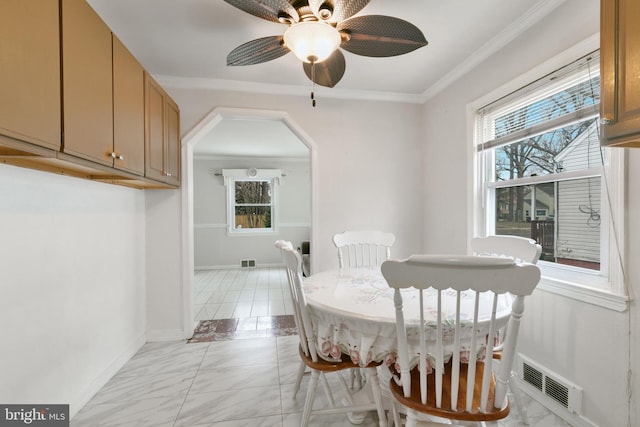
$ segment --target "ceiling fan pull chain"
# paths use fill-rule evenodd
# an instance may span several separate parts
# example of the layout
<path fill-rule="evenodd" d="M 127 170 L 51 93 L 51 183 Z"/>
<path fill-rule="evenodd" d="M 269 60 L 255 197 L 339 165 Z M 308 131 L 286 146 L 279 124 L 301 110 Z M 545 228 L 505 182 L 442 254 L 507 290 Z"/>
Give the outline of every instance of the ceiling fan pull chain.
<path fill-rule="evenodd" d="M 314 96 L 315 86 L 315 61 L 313 61 L 312 64 L 311 72 L 312 76 L 311 81 L 312 79 L 312 89 L 311 94 L 312 106 L 315 107 L 316 107 L 316 101 Z"/>

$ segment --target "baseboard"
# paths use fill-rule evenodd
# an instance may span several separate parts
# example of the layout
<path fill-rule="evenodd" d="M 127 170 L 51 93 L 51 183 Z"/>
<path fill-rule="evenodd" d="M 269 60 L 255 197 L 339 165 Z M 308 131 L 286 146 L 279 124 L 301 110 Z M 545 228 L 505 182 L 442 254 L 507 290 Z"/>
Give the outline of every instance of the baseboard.
<path fill-rule="evenodd" d="M 78 397 L 69 402 L 70 406 L 70 413 L 69 415 L 71 419 L 94 397 L 99 390 L 103 388 L 108 381 L 142 348 L 146 341 L 145 334 L 141 334 L 117 357 L 95 379 L 88 384 Z"/>
<path fill-rule="evenodd" d="M 189 337 L 184 337 L 184 331 L 181 329 L 167 329 L 163 330 L 151 330 L 147 331 L 146 336 L 146 342 L 157 342 L 178 341 L 182 341 Z"/>
<path fill-rule="evenodd" d="M 196 271 L 217 270 L 244 269 L 266 268 L 277 267 L 281 267 L 284 265 L 281 263 L 268 263 L 264 264 L 259 264 L 254 267 L 248 267 L 244 268 L 238 265 L 223 265 L 201 266 L 195 266 L 194 269 Z"/>
<path fill-rule="evenodd" d="M 210 266 L 196 266 L 195 265 L 194 270 L 198 271 L 215 270 L 239 269 L 242 268 L 238 265 L 212 265 Z"/>

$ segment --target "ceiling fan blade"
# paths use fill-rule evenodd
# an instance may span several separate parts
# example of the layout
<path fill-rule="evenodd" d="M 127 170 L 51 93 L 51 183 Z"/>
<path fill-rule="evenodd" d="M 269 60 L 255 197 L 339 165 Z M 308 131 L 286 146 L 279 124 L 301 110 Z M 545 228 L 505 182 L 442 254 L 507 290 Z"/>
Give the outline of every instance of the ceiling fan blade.
<path fill-rule="evenodd" d="M 344 55 L 337 49 L 329 58 L 324 61 L 317 63 L 313 65 L 309 63 L 303 62 L 304 71 L 308 78 L 316 83 L 316 84 L 328 87 L 333 87 L 340 81 L 344 74 L 346 67 Z"/>
<path fill-rule="evenodd" d="M 350 36 L 342 42 L 341 47 L 352 53 L 364 56 L 375 57 L 387 57 L 405 54 L 428 44 L 421 30 L 413 24 L 398 18 L 380 15 L 369 15 L 365 16 L 352 18 L 338 24 L 337 29 L 341 32 L 346 33 Z"/>
<path fill-rule="evenodd" d="M 371 0 L 309 0 L 309 4 L 314 14 L 324 21 L 332 23 L 338 23 L 354 15 L 364 8 Z"/>
<path fill-rule="evenodd" d="M 286 0 L 223 0 L 227 3 L 245 12 L 260 18 L 270 21 L 284 23 L 299 22 L 299 16 L 295 8 Z M 290 22 L 285 21 L 288 17 L 292 21 Z"/>
<path fill-rule="evenodd" d="M 267 37 L 252 40 L 237 47 L 230 52 L 227 57 L 227 66 L 236 66 L 253 65 L 273 60 L 282 56 L 291 51 L 283 45 L 283 36 L 269 36 Z"/>

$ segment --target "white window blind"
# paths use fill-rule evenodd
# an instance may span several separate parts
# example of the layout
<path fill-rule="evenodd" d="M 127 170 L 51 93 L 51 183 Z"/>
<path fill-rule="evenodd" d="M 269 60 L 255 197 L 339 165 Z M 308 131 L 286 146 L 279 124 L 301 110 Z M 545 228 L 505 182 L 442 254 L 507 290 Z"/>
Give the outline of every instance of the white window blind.
<path fill-rule="evenodd" d="M 600 92 L 599 87 L 599 52 L 596 51 L 482 108 L 477 112 L 482 124 L 478 129 L 478 150 L 494 148 L 531 138 L 547 132 L 597 117 L 599 113 Z"/>

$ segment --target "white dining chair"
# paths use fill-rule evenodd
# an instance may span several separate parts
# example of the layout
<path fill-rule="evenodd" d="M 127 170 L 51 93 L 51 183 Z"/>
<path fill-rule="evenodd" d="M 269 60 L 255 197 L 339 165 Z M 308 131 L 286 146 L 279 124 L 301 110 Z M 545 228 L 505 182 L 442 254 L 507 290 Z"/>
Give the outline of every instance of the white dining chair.
<path fill-rule="evenodd" d="M 338 252 L 339 269 L 347 268 L 368 267 L 379 267 L 383 261 L 390 258 L 391 248 L 395 240 L 394 234 L 377 230 L 350 230 L 334 235 L 333 240 Z M 360 389 L 363 387 L 363 377 L 358 370 L 351 371 L 351 387 L 353 388 L 357 380 Z"/>
<path fill-rule="evenodd" d="M 353 230 L 333 235 L 333 241 L 338 251 L 339 268 L 368 267 L 372 267 L 379 266 L 382 262 L 390 257 L 390 251 L 395 239 L 394 234 L 375 230 Z"/>
<path fill-rule="evenodd" d="M 407 427 L 441 425 L 430 421 L 422 421 L 420 413 L 466 423 L 492 421 L 504 418 L 510 413 L 507 391 L 518 336 L 520 320 L 524 310 L 524 298 L 532 293 L 540 280 L 540 272 L 537 266 L 527 263 L 518 263 L 506 257 L 415 255 L 405 260 L 387 260 L 381 266 L 382 274 L 394 293 L 398 347 L 397 360 L 400 368 L 389 383 L 394 400 L 393 419 L 395 425 L 401 425 L 399 405 L 405 414 Z M 503 349 L 500 367 L 495 375 L 492 368 L 494 339 L 501 325 L 496 315 L 499 299 L 504 303 L 507 292 L 511 295 L 511 312 Z M 419 292 L 419 313 L 404 313 L 402 289 L 417 288 Z M 435 313 L 424 310 L 425 298 L 434 298 L 438 301 Z M 442 302 L 445 297 L 454 299 L 453 309 L 444 310 Z M 461 317 L 461 307 L 464 303 L 467 308 Z M 404 319 L 419 319 L 419 322 L 409 322 Z M 491 302 L 491 309 L 487 311 L 486 303 Z M 482 297 L 485 305 L 479 303 Z"/>
<path fill-rule="evenodd" d="M 294 316 L 300 340 L 299 353 L 303 362 L 311 371 L 311 376 L 307 391 L 300 427 L 308 426 L 311 415 L 361 412 L 375 410 L 377 411 L 380 427 L 386 426 L 386 416 L 382 401 L 382 397 L 376 368 L 381 364 L 373 361 L 363 368 L 371 385 L 374 402 L 365 404 L 354 404 L 350 390 L 342 376 L 338 375 L 344 396 L 345 405 L 337 406 L 324 374 L 326 373 L 357 369 L 349 357 L 344 360 L 338 359 L 328 360 L 319 356 L 316 347 L 314 327 L 307 305 L 304 293 L 301 269 L 302 260 L 300 254 L 294 249 L 290 242 L 279 240 L 275 244 L 281 252 L 286 269 L 290 293 L 294 307 Z M 318 382 L 322 379 L 330 408 L 314 409 L 313 406 Z M 296 383 L 296 392 L 300 384 Z"/>
<path fill-rule="evenodd" d="M 472 238 L 471 242 L 471 249 L 474 255 L 479 256 L 499 256 L 511 258 L 517 262 L 523 262 L 536 264 L 540 258 L 542 250 L 541 245 L 537 244 L 535 240 L 519 236 L 507 235 L 493 235 L 489 236 Z M 509 382 L 509 386 L 522 421 L 523 425 L 529 425 L 528 415 L 517 382 L 518 375 L 513 369 L 511 375 Z M 502 355 L 501 344 L 494 349 L 494 358 L 500 360 Z"/>
<path fill-rule="evenodd" d="M 534 239 L 511 235 L 493 235 L 489 236 L 472 238 L 471 242 L 471 249 L 473 254 L 479 256 L 504 256 L 509 257 L 518 262 L 537 263 L 540 258 L 542 248 Z"/>
<path fill-rule="evenodd" d="M 295 383 L 293 397 L 295 397 L 300 388 L 302 380 L 306 372 L 306 364 L 301 359 Z M 291 242 L 283 240 L 277 240 L 275 243 L 276 248 L 283 250 L 294 250 L 293 245 Z M 296 326 L 302 323 L 301 322 L 299 316 L 299 311 L 295 302 L 295 299 L 293 299 L 293 292 L 290 288 L 290 295 L 292 296 L 292 300 L 294 312 L 294 319 Z M 286 271 L 289 285 L 291 287 L 292 280 L 289 276 L 291 272 L 287 269 Z M 322 384 L 326 387 L 328 385 Z M 323 376 L 323 381 L 325 380 Z"/>
<path fill-rule="evenodd" d="M 304 337 L 304 331 L 297 325 L 302 325 L 301 315 L 295 296 L 296 293 L 292 286 L 294 280 L 290 275 L 294 273 L 290 269 L 286 269 L 287 277 L 290 288 L 290 292 L 289 293 L 292 298 L 292 303 L 294 310 L 294 320 L 298 330 L 302 337 Z M 300 388 L 304 375 L 309 373 L 307 370 L 307 365 L 304 360 L 301 360 L 298 370 L 294 387 L 293 397 L 295 398 Z M 275 246 L 279 249 L 293 251 L 294 249 L 293 245 L 291 242 L 283 240 L 279 240 L 275 242 Z M 324 375 L 321 375 L 320 378 L 322 385 L 329 400 L 333 401 L 332 393 L 329 384 Z M 300 270 L 304 273 L 304 261 L 301 256 L 301 266 Z M 352 369 L 356 370 L 357 368 Z"/>

